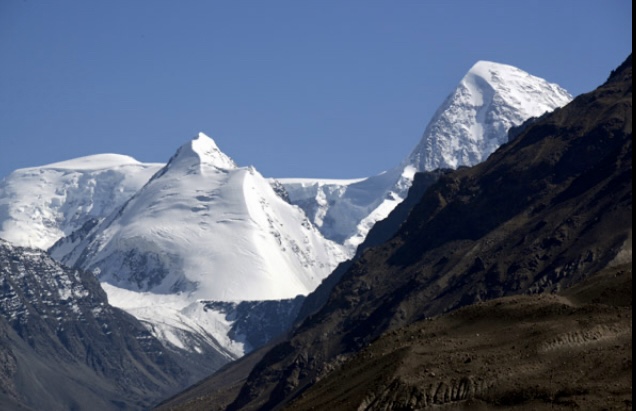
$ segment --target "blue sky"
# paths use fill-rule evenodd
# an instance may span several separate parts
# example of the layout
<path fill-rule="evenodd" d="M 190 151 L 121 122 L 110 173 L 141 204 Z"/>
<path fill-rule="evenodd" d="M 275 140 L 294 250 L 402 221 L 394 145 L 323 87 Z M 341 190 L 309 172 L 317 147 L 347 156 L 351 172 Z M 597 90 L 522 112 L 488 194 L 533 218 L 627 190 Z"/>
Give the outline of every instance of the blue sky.
<path fill-rule="evenodd" d="M 374 175 L 399 163 L 417 143 L 430 117 L 466 72 L 478 59 L 510 64 L 563 86 L 574 95 L 594 89 L 632 50 L 632 5 L 630 0 L 578 1 L 334 1 L 69 1 L 0 0 L 0 178 L 17 168 L 40 165 L 85 155 L 108 152 L 131 155 L 141 161 L 166 162 L 177 148 L 201 130 L 209 135 L 240 165 L 254 165 L 264 176 L 346 178 Z"/>

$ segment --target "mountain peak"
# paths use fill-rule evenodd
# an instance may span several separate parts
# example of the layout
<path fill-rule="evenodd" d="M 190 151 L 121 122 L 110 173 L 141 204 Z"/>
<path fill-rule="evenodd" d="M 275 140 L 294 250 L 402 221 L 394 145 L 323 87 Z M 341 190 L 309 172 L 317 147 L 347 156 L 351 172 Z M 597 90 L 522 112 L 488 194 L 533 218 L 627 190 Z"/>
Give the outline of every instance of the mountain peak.
<path fill-rule="evenodd" d="M 219 149 L 214 140 L 202 132 L 199 132 L 196 137 L 179 148 L 177 152 L 169 162 L 169 166 L 175 166 L 179 164 L 183 165 L 189 168 L 198 166 L 202 172 L 204 167 L 210 167 L 218 169 L 235 169 L 237 166 L 233 160 Z"/>
<path fill-rule="evenodd" d="M 199 132 L 196 137 L 191 140 L 191 142 L 193 149 L 205 151 L 218 150 L 220 151 L 216 143 L 213 139 L 202 132 Z"/>
<path fill-rule="evenodd" d="M 489 61 L 478 61 L 471 68 L 435 114 L 425 131 L 421 141 L 405 162 L 421 171 L 431 171 L 438 168 L 456 168 L 462 166 L 473 166 L 483 161 L 502 144 L 508 141 L 507 132 L 513 126 L 518 126 L 530 117 L 538 117 L 568 103 L 573 98 L 567 91 L 557 85 L 535 76 L 513 66 Z"/>

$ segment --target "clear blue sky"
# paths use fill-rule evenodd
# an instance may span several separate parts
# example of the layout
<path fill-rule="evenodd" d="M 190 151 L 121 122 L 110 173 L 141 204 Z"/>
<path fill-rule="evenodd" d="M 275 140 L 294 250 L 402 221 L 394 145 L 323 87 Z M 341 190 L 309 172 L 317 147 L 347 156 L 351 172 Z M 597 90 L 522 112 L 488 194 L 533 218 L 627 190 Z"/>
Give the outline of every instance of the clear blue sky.
<path fill-rule="evenodd" d="M 91 154 L 111 152 L 131 155 L 139 160 L 165 162 L 179 146 L 202 130 L 241 165 L 254 165 L 264 176 L 349 178 L 375 174 L 398 164 L 417 143 L 430 117 L 469 68 L 480 59 L 513 65 L 563 86 L 575 95 L 594 89 L 632 50 L 632 4 L 630 0 L 472 1 L 333 1 L 85 1 L 0 0 L 0 178 L 16 168 L 34 166 Z"/>

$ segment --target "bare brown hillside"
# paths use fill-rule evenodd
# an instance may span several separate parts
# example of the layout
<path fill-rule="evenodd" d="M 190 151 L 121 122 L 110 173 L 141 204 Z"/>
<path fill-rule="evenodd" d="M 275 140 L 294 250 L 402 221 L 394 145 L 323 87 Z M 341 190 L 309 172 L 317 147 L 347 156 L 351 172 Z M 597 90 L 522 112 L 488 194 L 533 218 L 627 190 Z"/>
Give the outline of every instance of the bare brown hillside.
<path fill-rule="evenodd" d="M 631 264 L 609 269 L 562 293 L 507 297 L 473 305 L 434 319 L 421 321 L 388 333 L 309 390 L 286 409 L 293 410 L 416 410 L 434 408 L 445 405 L 444 410 L 485 409 L 499 408 L 526 410 L 575 409 L 632 409 L 632 281 Z"/>

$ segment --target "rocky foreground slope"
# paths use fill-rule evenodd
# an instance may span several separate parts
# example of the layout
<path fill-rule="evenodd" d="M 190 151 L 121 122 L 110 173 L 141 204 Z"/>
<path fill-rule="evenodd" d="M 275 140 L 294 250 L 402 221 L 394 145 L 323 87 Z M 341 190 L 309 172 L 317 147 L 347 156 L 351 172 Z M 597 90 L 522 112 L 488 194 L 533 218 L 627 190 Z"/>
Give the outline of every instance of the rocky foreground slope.
<path fill-rule="evenodd" d="M 630 409 L 632 400 L 632 273 L 630 264 L 607 269 L 561 293 L 507 297 L 473 305 L 433 319 L 416 322 L 409 326 L 387 333 L 338 370 L 304 393 L 286 408 L 290 410 L 419 410 L 444 406 L 446 410 L 482 410 L 496 407 L 535 410 L 566 409 Z"/>

